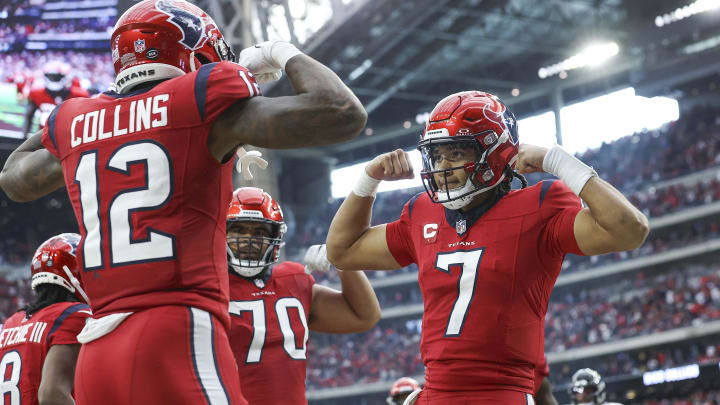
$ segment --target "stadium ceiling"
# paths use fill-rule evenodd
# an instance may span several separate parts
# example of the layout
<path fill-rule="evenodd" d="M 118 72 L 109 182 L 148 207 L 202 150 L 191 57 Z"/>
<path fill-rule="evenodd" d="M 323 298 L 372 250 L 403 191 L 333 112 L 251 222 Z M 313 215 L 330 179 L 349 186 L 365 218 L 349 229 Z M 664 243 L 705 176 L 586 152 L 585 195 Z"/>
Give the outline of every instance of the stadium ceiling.
<path fill-rule="evenodd" d="M 372 136 L 363 136 L 349 143 L 313 151 L 318 155 L 333 155 L 348 163 L 396 147 L 405 147 L 415 143 L 420 126 L 416 122 L 416 115 L 427 112 L 444 96 L 458 91 L 476 89 L 495 93 L 505 100 L 520 117 L 544 111 L 630 85 L 635 86 L 639 94 L 651 96 L 686 91 L 689 84 L 715 77 L 720 70 L 720 59 L 715 45 L 720 45 L 720 28 L 717 11 L 698 15 L 661 27 L 656 26 L 656 17 L 690 4 L 693 0 L 354 0 L 303 45 L 305 51 L 330 67 L 354 90 L 370 114 L 368 127 L 374 129 Z M 616 42 L 621 50 L 617 55 L 601 66 L 578 69 L 543 79 L 537 73 L 541 67 L 555 64 L 576 54 L 589 44 Z M 267 89 L 266 95 L 290 94 L 289 82 L 284 81 Z M 333 7 L 340 9 L 339 0 L 332 0 Z"/>

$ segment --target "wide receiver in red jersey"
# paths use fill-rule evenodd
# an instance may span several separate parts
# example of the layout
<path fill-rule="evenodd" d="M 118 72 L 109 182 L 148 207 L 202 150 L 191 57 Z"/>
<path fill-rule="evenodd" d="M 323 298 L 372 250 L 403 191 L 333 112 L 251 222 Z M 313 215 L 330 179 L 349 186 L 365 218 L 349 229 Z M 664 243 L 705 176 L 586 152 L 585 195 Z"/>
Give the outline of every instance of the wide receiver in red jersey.
<path fill-rule="evenodd" d="M 305 272 L 303 264 L 292 262 L 278 262 L 286 226 L 280 206 L 269 194 L 258 188 L 246 187 L 234 191 L 227 218 L 228 265 L 230 274 L 230 303 L 231 325 L 229 333 L 230 342 L 238 364 L 242 392 L 250 405 L 262 405 L 307 404 L 305 392 L 307 342 L 309 330 L 326 333 L 359 333 L 371 329 L 380 318 L 381 313 L 377 297 L 363 272 L 339 272 L 343 292 L 315 284 L 313 277 Z M 314 245 L 307 251 L 305 263 L 309 270 L 329 271 L 330 265 L 326 258 L 324 245 Z"/>
<path fill-rule="evenodd" d="M 406 204 L 399 220 L 370 228 L 370 220 L 374 194 L 379 181 L 413 177 L 407 154 L 401 150 L 381 155 L 368 164 L 361 180 L 339 209 L 331 225 L 327 240 L 329 261 L 342 269 L 395 269 L 417 262 L 424 305 L 421 352 L 426 369 L 425 386 L 416 403 L 422 404 L 446 402 L 457 404 L 530 404 L 534 393 L 533 370 L 543 359 L 544 319 L 550 295 L 566 253 L 591 255 L 638 248 L 648 233 L 648 219 L 590 168 L 558 146 L 549 149 L 528 145 L 519 145 L 515 118 L 500 100 L 487 93 L 473 91 L 454 94 L 443 99 L 432 112 L 419 146 L 423 159 L 422 179 L 427 191 L 416 196 Z M 510 192 L 510 182 L 515 176 L 524 179 L 519 173 L 547 171 L 563 180 L 545 181 L 531 187 Z M 583 209 L 579 196 L 588 204 Z"/>
<path fill-rule="evenodd" d="M 35 301 L 9 318 L 0 330 L 0 371 L 4 377 L 0 390 L 3 404 L 24 405 L 47 404 L 74 404 L 72 394 L 75 367 L 80 345 L 76 337 L 91 314 L 85 295 L 78 279 L 76 249 L 80 240 L 80 234 L 64 233 L 51 238 L 42 244 L 36 251 L 31 264 L 31 286 L 37 295 Z"/>
<path fill-rule="evenodd" d="M 56 61 L 51 61 L 44 65 L 42 72 L 42 79 L 33 81 L 30 85 L 30 90 L 27 96 L 28 106 L 25 119 L 25 137 L 30 133 L 32 122 L 36 112 L 40 110 L 40 128 L 44 127 L 50 115 L 57 105 L 68 99 L 78 97 L 90 97 L 88 91 L 82 88 L 77 81 L 73 80 L 70 66 L 64 62 Z"/>
<path fill-rule="evenodd" d="M 242 51 L 239 65 L 213 20 L 201 9 L 183 0 L 145 0 L 134 5 L 120 17 L 110 38 L 117 88 L 93 98 L 69 99 L 53 111 L 44 130 L 27 140 L 8 158 L 0 178 L 0 186 L 15 201 L 33 200 L 65 185 L 81 229 L 82 278 L 95 316 L 78 337 L 82 345 L 76 374 L 77 400 L 79 404 L 244 404 L 227 335 L 230 320 L 225 225 L 226 215 L 232 194 L 233 155 L 240 144 L 271 148 L 289 148 L 328 144 L 351 139 L 363 129 L 367 115 L 358 100 L 333 72 L 284 41 L 266 42 Z M 255 78 L 272 81 L 284 69 L 298 95 L 278 98 L 261 97 Z"/>

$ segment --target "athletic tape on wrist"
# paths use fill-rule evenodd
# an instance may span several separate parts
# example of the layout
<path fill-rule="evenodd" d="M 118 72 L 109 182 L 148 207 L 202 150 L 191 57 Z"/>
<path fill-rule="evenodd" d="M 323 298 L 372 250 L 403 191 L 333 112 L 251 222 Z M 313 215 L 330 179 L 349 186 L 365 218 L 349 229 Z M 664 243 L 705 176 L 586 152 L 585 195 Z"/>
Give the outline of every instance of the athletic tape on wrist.
<path fill-rule="evenodd" d="M 289 59 L 293 57 L 303 53 L 292 44 L 288 42 L 283 41 L 279 41 L 272 44 L 271 51 L 270 53 L 272 57 L 283 70 L 285 70 L 286 65 Z"/>
<path fill-rule="evenodd" d="M 359 197 L 374 197 L 377 191 L 378 186 L 381 181 L 373 178 L 370 176 L 363 170 L 362 174 L 355 185 L 352 191 Z"/>
<path fill-rule="evenodd" d="M 558 145 L 554 145 L 546 154 L 543 161 L 543 171 L 553 174 L 566 183 L 569 188 L 578 196 L 587 182 L 593 177 L 598 175 L 594 169 L 573 156 Z"/>

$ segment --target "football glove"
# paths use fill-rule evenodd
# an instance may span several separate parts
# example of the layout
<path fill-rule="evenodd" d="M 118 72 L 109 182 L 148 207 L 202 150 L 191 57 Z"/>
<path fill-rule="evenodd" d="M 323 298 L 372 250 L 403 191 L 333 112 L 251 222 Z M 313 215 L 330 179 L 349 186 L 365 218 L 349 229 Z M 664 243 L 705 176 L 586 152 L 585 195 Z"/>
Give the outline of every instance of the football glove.
<path fill-rule="evenodd" d="M 327 257 L 326 244 L 320 245 L 313 245 L 309 247 L 305 255 L 304 260 L 305 268 L 307 273 L 311 273 L 315 271 L 325 272 L 326 273 L 330 271 L 332 266 Z"/>
<path fill-rule="evenodd" d="M 252 180 L 253 176 L 250 170 L 250 165 L 253 164 L 263 169 L 267 169 L 268 162 L 260 157 L 262 156 L 261 152 L 252 150 L 247 152 L 243 147 L 239 147 L 236 153 L 238 157 L 236 165 L 236 170 L 241 173 L 244 179 L 248 181 Z"/>
<path fill-rule="evenodd" d="M 302 53 L 293 45 L 285 41 L 273 40 L 275 41 L 266 41 L 245 49 L 240 52 L 238 63 L 248 69 L 255 77 L 258 83 L 265 83 L 275 81 L 281 78 L 282 72 L 288 60 L 294 56 Z"/>

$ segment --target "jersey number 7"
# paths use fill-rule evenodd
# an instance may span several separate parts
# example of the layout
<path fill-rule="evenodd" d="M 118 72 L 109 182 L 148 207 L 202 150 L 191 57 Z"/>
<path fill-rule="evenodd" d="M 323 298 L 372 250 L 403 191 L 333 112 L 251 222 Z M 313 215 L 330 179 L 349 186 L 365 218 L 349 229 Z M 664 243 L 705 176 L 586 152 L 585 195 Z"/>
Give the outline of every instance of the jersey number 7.
<path fill-rule="evenodd" d="M 485 248 L 466 251 L 457 251 L 445 253 L 437 253 L 436 260 L 435 269 L 443 272 L 449 275 L 451 267 L 460 267 L 460 275 L 458 281 L 458 296 L 452 308 L 448 321 L 444 337 L 456 337 L 461 334 L 469 306 L 472 301 L 477 280 L 478 270 Z"/>

